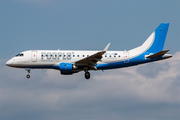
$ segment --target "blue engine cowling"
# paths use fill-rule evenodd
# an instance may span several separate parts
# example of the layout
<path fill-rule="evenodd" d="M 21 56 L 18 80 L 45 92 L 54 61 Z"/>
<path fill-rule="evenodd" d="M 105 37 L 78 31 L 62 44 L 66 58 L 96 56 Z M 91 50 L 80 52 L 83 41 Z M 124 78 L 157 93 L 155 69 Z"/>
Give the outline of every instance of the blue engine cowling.
<path fill-rule="evenodd" d="M 66 75 L 74 74 L 73 73 L 73 64 L 71 63 L 60 63 L 60 68 L 61 74 Z"/>

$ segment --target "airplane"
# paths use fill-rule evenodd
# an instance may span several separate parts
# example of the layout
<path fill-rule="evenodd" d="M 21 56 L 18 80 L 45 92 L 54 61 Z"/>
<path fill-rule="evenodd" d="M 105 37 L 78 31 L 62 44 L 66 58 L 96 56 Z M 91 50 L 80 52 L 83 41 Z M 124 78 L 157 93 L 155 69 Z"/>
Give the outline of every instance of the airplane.
<path fill-rule="evenodd" d="M 172 57 L 172 55 L 170 54 L 165 54 L 170 50 L 163 50 L 164 45 L 169 25 L 169 23 L 161 23 L 142 45 L 133 49 L 126 51 L 107 51 L 110 45 L 110 43 L 101 51 L 90 51 L 68 50 L 30 50 L 22 52 L 17 55 L 6 62 L 6 65 L 10 67 L 20 68 L 24 68 L 28 73 L 26 77 L 30 79 L 30 70 L 33 69 L 52 69 L 59 70 L 62 75 L 71 75 L 78 72 L 83 71 L 85 72 L 85 78 L 88 79 L 90 78 L 90 74 L 89 71 L 92 70 L 96 71 L 97 70 L 104 70 L 120 68 L 133 66 L 146 63 L 162 60 Z"/>

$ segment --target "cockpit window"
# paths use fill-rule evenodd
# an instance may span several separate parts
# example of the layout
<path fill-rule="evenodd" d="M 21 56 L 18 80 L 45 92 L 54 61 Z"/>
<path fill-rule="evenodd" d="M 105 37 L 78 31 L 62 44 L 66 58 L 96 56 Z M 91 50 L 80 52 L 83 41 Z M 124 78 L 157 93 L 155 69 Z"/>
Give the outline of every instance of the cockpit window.
<path fill-rule="evenodd" d="M 19 54 L 15 55 L 18 56 L 19 56 Z"/>
<path fill-rule="evenodd" d="M 20 54 L 20 56 L 24 56 L 24 54 Z"/>
<path fill-rule="evenodd" d="M 19 56 L 21 57 L 25 55 L 21 53 L 19 54 L 17 54 L 16 57 L 20 57 Z"/>

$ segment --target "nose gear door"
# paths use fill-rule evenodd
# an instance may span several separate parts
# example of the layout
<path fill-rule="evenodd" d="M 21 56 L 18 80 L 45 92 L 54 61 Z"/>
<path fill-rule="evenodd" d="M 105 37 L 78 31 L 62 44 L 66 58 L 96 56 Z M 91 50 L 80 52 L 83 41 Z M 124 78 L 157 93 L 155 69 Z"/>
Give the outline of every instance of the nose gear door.
<path fill-rule="evenodd" d="M 32 62 L 36 62 L 37 60 L 37 51 L 32 51 L 31 58 Z"/>

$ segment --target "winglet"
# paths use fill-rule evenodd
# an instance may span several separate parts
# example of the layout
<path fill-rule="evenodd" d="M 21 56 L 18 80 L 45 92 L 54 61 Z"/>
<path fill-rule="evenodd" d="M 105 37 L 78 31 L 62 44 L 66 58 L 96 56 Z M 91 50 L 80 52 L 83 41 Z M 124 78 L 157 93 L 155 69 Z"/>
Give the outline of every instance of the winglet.
<path fill-rule="evenodd" d="M 110 43 L 108 43 L 108 44 L 104 49 L 103 51 L 107 51 L 110 45 Z"/>

